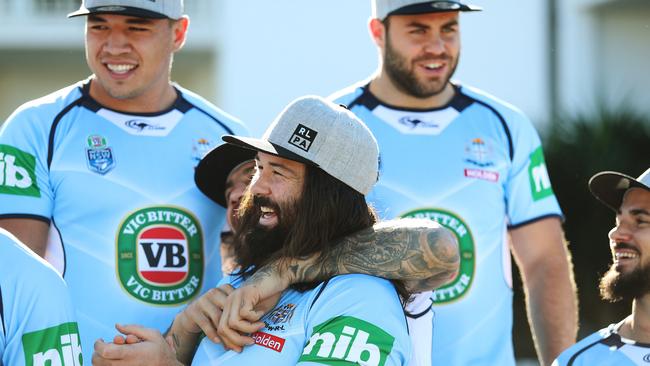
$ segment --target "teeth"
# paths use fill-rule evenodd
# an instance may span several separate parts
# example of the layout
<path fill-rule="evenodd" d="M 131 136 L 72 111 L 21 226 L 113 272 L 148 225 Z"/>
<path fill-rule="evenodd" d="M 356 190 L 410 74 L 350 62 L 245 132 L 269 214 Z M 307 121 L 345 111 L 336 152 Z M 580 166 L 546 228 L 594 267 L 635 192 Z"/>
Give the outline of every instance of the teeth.
<path fill-rule="evenodd" d="M 429 63 L 425 65 L 426 68 L 431 69 L 436 69 L 441 67 L 443 65 L 440 63 Z"/>
<path fill-rule="evenodd" d="M 616 259 L 625 258 L 635 258 L 639 257 L 639 255 L 635 253 L 625 252 L 617 252 L 619 253 L 615 253 L 615 255 Z"/>
<path fill-rule="evenodd" d="M 135 68 L 135 65 L 125 64 L 107 64 L 108 69 L 112 71 L 113 72 L 120 74 L 125 73 Z"/>
<path fill-rule="evenodd" d="M 262 206 L 261 209 L 262 213 L 273 213 L 274 211 L 273 209 L 268 207 Z"/>

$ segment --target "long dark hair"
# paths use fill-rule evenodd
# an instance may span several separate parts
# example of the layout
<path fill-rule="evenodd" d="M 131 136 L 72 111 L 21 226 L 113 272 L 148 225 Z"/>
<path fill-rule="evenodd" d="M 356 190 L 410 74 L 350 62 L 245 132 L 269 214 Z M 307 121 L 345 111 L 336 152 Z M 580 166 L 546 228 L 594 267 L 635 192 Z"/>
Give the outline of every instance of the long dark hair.
<path fill-rule="evenodd" d="M 370 227 L 377 222 L 377 214 L 367 203 L 364 195 L 338 180 L 319 168 L 307 165 L 301 196 L 293 208 L 296 215 L 282 233 L 283 238 L 277 242 L 269 241 L 261 251 L 246 244 L 251 234 L 237 229 L 235 251 L 243 275 L 249 275 L 269 262 L 284 258 L 303 257 L 319 253 L 321 257 L 327 257 L 332 249 L 346 236 Z M 243 227 L 259 220 L 259 215 L 244 215 L 240 219 Z M 240 208 L 242 214 L 252 205 L 253 197 L 247 192 Z M 402 282 L 392 281 L 404 300 L 409 297 Z M 317 284 L 310 283 L 293 286 L 299 290 L 309 289 Z"/>

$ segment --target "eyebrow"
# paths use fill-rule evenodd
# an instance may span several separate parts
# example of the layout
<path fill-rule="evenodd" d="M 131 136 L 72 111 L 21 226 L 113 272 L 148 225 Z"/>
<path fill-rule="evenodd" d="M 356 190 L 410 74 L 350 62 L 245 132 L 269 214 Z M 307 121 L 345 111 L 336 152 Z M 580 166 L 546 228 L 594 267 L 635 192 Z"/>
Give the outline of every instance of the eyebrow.
<path fill-rule="evenodd" d="M 135 17 L 129 17 L 124 21 L 128 24 L 146 25 L 153 24 L 154 21 L 152 19 Z M 100 15 L 94 14 L 90 14 L 92 15 L 88 15 L 88 22 L 106 23 L 107 21 L 105 18 Z"/>
<path fill-rule="evenodd" d="M 650 211 L 649 211 L 645 209 L 631 209 L 630 212 L 630 214 L 635 215 L 650 215 Z"/>

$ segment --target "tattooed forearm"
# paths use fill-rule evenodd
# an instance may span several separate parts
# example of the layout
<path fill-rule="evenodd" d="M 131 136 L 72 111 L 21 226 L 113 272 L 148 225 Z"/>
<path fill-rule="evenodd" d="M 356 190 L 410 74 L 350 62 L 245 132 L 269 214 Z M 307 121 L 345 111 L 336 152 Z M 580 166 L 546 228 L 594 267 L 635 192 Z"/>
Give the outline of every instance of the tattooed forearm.
<path fill-rule="evenodd" d="M 451 232 L 433 221 L 410 219 L 404 219 L 384 222 L 345 238 L 328 253 L 305 259 L 292 260 L 288 266 L 291 283 L 323 280 L 337 274 L 362 273 L 390 279 L 404 280 L 408 290 L 417 292 L 436 288 L 452 279 L 458 270 L 459 262 L 459 252 L 456 238 Z"/>

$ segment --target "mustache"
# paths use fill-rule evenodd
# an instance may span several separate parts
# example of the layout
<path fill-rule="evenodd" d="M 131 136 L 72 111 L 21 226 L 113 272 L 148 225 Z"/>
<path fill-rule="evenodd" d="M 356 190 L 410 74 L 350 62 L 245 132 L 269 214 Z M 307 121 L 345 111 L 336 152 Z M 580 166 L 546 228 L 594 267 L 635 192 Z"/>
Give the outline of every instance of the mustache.
<path fill-rule="evenodd" d="M 625 242 L 616 242 L 614 245 L 613 249 L 615 250 L 620 249 L 624 249 L 635 250 L 633 251 L 639 252 L 639 249 L 635 246 L 629 243 Z"/>
<path fill-rule="evenodd" d="M 413 62 L 432 61 L 447 61 L 451 60 L 451 57 L 447 54 L 445 53 L 441 55 L 424 54 L 413 59 Z"/>
<path fill-rule="evenodd" d="M 270 199 L 270 198 L 263 196 L 254 195 L 252 198 L 252 203 L 255 208 L 259 209 L 263 206 L 271 208 L 276 212 L 276 214 L 280 212 L 280 208 L 278 204 Z"/>

